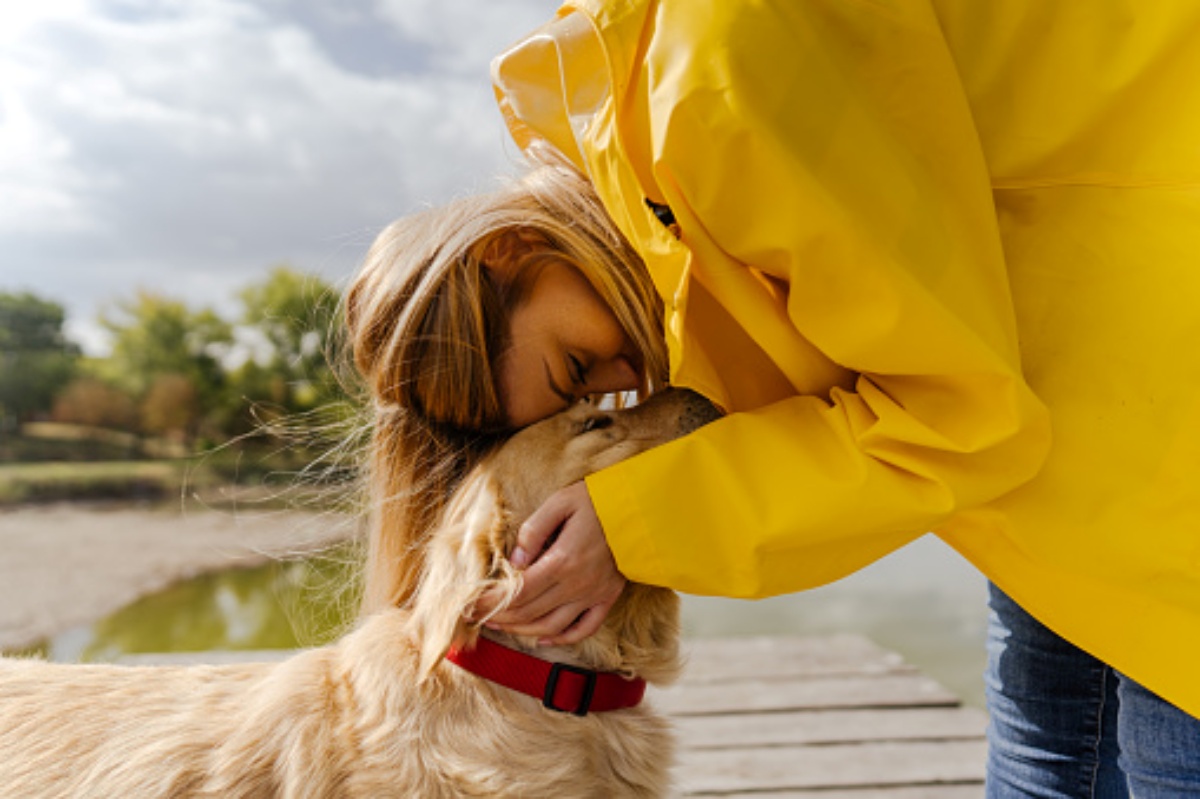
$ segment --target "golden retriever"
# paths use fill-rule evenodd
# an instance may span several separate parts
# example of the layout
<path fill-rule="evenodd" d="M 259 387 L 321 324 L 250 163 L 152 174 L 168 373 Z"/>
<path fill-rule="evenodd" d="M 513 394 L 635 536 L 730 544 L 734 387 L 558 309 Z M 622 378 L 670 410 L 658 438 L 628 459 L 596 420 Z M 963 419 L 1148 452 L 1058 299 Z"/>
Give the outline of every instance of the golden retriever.
<path fill-rule="evenodd" d="M 580 716 L 545 708 L 538 699 L 509 690 L 466 671 L 443 658 L 451 646 L 470 648 L 480 633 L 479 624 L 467 621 L 476 598 L 493 585 L 514 593 L 520 577 L 505 560 L 519 524 L 554 490 L 714 419 L 711 405 L 690 392 L 669 390 L 632 409 L 608 412 L 583 403 L 515 434 L 466 478 L 424 553 L 422 580 L 410 612 L 394 609 L 370 616 L 339 642 L 274 663 L 183 667 L 50 664 L 32 660 L 0 660 L 0 796 L 135 799 L 142 797 L 554 797 L 654 797 L 666 793 L 672 749 L 669 724 L 646 705 Z M 678 597 L 669 590 L 630 583 L 596 635 L 575 646 L 536 650 L 537 657 L 663 684 L 678 673 Z M 485 630 L 483 636 L 531 653 L 533 643 Z"/>

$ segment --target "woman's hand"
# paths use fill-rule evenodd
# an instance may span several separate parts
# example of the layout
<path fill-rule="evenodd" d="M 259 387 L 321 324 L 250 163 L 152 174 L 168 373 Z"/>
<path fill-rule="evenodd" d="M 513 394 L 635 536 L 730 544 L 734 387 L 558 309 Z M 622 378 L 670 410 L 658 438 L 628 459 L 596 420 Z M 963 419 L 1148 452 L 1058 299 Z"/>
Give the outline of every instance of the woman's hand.
<path fill-rule="evenodd" d="M 584 482 L 580 481 L 556 492 L 522 525 L 510 562 L 524 573 L 524 584 L 511 605 L 488 621 L 488 626 L 513 634 L 538 637 L 541 645 L 573 644 L 596 632 L 627 582 L 617 567 Z M 475 616 L 485 616 L 495 605 L 497 595 L 485 595 L 477 604 Z"/>

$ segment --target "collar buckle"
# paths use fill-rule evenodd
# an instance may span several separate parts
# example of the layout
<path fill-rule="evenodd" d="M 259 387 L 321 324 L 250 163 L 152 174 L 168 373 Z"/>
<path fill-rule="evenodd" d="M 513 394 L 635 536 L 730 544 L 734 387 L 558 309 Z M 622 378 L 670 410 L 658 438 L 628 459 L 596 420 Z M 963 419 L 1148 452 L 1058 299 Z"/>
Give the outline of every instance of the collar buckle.
<path fill-rule="evenodd" d="M 597 680 L 597 673 L 592 670 L 563 663 L 553 663 L 546 681 L 542 701 L 543 706 L 557 712 L 569 713 L 581 717 L 588 715 L 595 691 Z M 579 702 L 575 708 L 560 708 L 554 704 L 554 697 L 560 676 L 564 671 L 577 675 L 585 680 Z"/>

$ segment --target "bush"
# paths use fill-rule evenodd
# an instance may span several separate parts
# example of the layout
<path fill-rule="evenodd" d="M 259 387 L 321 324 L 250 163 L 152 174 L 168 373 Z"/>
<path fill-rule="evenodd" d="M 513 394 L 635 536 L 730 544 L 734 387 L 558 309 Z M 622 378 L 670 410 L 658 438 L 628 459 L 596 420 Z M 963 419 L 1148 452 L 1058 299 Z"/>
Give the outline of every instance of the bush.
<path fill-rule="evenodd" d="M 139 438 L 133 434 L 78 425 L 46 422 L 25 424 L 18 432 L 0 439 L 0 462 L 47 462 L 122 461 L 139 459 L 142 453 Z"/>
<path fill-rule="evenodd" d="M 55 421 L 83 426 L 131 431 L 136 429 L 138 413 L 135 401 L 130 395 L 94 377 L 83 377 L 71 382 L 57 395 L 51 416 Z"/>

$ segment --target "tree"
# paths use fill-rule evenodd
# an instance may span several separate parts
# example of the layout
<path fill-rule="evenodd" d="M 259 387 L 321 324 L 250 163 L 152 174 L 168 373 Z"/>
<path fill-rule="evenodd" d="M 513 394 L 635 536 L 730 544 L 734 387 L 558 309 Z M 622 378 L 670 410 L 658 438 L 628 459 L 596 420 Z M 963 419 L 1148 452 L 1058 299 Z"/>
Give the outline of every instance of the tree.
<path fill-rule="evenodd" d="M 79 353 L 78 348 L 66 339 L 63 330 L 65 315 L 62 306 L 28 293 L 0 293 L 0 427 L 12 426 L 49 412 L 55 395 L 71 378 Z"/>
<path fill-rule="evenodd" d="M 112 352 L 103 365 L 103 378 L 127 391 L 144 404 L 157 380 L 172 375 L 188 382 L 194 392 L 194 406 L 206 412 L 219 406 L 226 380 L 222 362 L 233 340 L 231 326 L 210 309 L 195 311 L 182 302 L 142 291 L 134 300 L 117 305 L 116 312 L 103 314 L 100 322 L 113 336 Z"/>
<path fill-rule="evenodd" d="M 93 377 L 84 376 L 71 381 L 55 398 L 52 417 L 55 421 L 74 424 L 134 432 L 137 428 L 137 410 L 135 402 L 128 394 Z"/>
<path fill-rule="evenodd" d="M 198 403 L 196 387 L 188 377 L 178 374 L 161 374 L 155 378 L 142 402 L 141 410 L 142 430 L 146 433 L 179 437 L 186 441 L 194 432 L 201 415 L 201 409 Z"/>
<path fill-rule="evenodd" d="M 332 287 L 317 277 L 300 273 L 285 266 L 276 266 L 263 282 L 249 286 L 240 293 L 243 306 L 243 322 L 259 334 L 267 346 L 244 371 L 248 390 L 269 390 L 268 394 L 250 393 L 247 397 L 254 401 L 270 401 L 286 412 L 306 411 L 343 399 L 334 366 L 339 358 L 338 317 L 338 295 Z"/>

